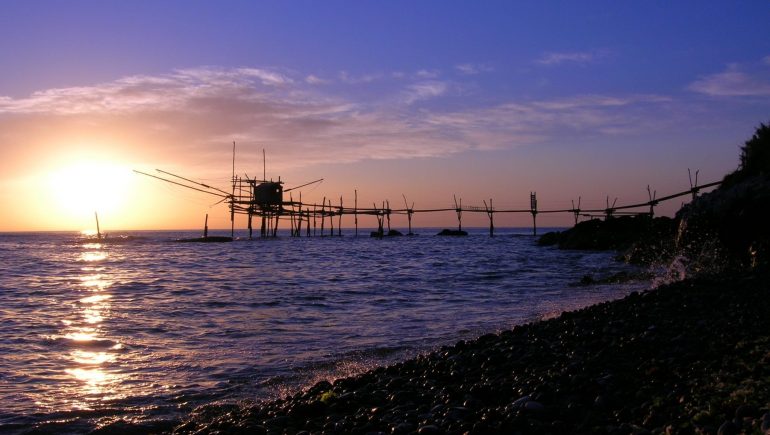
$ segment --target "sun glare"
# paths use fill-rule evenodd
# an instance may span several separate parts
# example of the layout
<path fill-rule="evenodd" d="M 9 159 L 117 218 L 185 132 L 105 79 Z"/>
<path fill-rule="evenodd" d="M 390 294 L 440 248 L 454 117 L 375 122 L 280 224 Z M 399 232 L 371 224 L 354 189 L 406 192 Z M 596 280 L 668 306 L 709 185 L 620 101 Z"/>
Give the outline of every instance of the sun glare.
<path fill-rule="evenodd" d="M 59 212 L 74 216 L 79 216 L 96 211 L 105 213 L 118 213 L 124 205 L 132 174 L 130 168 L 109 162 L 91 161 L 79 161 L 68 166 L 57 169 L 49 174 L 49 193 Z"/>

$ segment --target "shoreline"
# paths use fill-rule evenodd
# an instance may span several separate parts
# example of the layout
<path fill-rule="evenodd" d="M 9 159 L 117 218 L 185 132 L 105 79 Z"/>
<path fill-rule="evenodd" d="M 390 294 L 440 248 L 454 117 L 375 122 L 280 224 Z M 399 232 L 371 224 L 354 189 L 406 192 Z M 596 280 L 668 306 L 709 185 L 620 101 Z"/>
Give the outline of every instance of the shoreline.
<path fill-rule="evenodd" d="M 610 302 L 606 302 L 469 341 L 465 341 L 386 367 L 381 367 L 354 377 L 320 382 L 304 391 L 284 399 L 237 405 L 207 405 L 200 407 L 172 431 L 179 434 L 236 433 L 496 433 L 762 433 L 770 428 L 770 281 L 764 274 L 736 274 L 686 280 Z M 95 432 L 118 429 L 111 424 Z"/>

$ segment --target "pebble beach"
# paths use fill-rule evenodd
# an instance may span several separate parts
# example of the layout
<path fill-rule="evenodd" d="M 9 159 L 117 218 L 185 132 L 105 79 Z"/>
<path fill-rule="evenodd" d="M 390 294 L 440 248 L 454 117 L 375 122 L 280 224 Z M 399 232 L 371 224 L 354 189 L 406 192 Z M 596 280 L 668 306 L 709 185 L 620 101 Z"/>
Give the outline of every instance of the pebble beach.
<path fill-rule="evenodd" d="M 706 434 L 766 433 L 770 428 L 770 279 L 764 274 L 743 274 L 686 280 L 590 307 L 473 340 L 463 341 L 394 365 L 378 368 L 355 377 L 322 381 L 303 392 L 279 400 L 233 405 L 208 405 L 197 409 L 188 420 L 172 429 L 175 434 L 254 433 L 460 434 L 515 433 Z M 104 433 L 119 428 L 119 424 L 103 428 Z"/>

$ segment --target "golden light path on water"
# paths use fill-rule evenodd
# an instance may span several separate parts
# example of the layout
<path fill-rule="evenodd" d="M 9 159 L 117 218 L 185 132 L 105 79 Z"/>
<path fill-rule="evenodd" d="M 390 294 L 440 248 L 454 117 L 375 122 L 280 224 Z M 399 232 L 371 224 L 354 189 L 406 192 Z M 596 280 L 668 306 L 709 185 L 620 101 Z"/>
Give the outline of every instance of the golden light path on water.
<path fill-rule="evenodd" d="M 113 283 L 109 276 L 109 270 L 105 263 L 109 256 L 107 246 L 102 243 L 83 243 L 75 261 L 83 265 L 72 290 L 76 293 L 69 303 L 71 309 L 61 321 L 63 328 L 60 337 L 66 345 L 61 356 L 63 376 L 68 377 L 70 381 L 62 383 L 63 389 L 58 392 L 58 397 L 49 397 L 42 400 L 55 402 L 64 401 L 69 409 L 92 410 L 108 401 L 126 397 L 133 392 L 126 391 L 126 374 L 122 373 L 120 366 L 120 351 L 123 347 L 120 341 L 110 338 L 110 331 L 105 326 L 113 311 L 110 289 Z M 61 407 L 61 403 L 38 403 L 55 407 Z"/>

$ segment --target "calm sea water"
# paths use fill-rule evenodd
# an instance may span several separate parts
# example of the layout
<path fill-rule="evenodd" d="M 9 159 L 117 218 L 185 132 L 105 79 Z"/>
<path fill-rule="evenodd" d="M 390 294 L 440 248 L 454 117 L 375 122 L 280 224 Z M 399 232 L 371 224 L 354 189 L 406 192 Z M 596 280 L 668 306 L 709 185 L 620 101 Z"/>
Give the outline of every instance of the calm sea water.
<path fill-rule="evenodd" d="M 481 229 L 464 238 L 435 237 L 435 230 L 420 230 L 421 236 L 378 240 L 365 237 L 334 237 L 258 239 L 219 244 L 174 244 L 174 238 L 198 236 L 194 233 L 150 232 L 125 233 L 132 237 L 99 244 L 77 233 L 0 234 L 0 431 L 23 432 L 38 426 L 59 433 L 82 433 L 120 419 L 134 423 L 177 418 L 202 403 L 276 397 L 319 380 L 350 375 L 447 344 L 619 296 L 650 285 L 644 282 L 615 285 L 575 286 L 583 275 L 605 276 L 629 268 L 613 261 L 611 253 L 561 251 L 537 246 L 528 229 L 508 229 L 491 239 Z"/>

